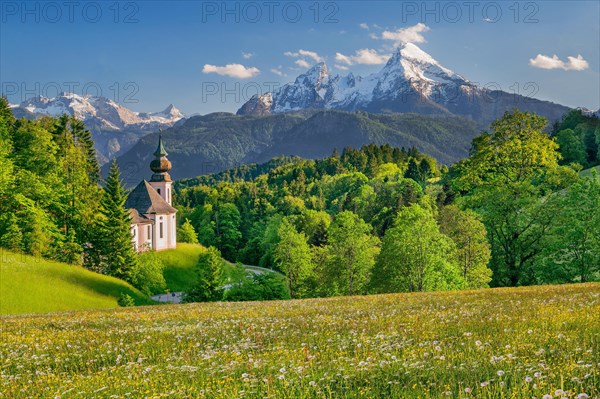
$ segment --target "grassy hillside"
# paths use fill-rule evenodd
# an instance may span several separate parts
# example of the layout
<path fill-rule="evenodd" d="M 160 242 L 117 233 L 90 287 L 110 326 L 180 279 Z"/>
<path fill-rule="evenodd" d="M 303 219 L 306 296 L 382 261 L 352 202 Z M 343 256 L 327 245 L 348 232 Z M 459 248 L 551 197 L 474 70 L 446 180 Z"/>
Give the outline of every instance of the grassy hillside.
<path fill-rule="evenodd" d="M 199 255 L 205 251 L 204 247 L 196 244 L 178 243 L 176 249 L 157 252 L 158 257 L 160 258 L 165 266 L 164 275 L 169 291 L 173 292 L 189 290 L 196 281 L 197 276 L 195 270 Z M 235 266 L 229 262 L 225 262 L 223 272 L 225 278 L 231 277 Z M 244 265 L 248 271 L 261 272 L 268 272 L 268 269 L 264 269 L 259 267 Z"/>
<path fill-rule="evenodd" d="M 176 249 L 168 250 L 157 252 L 157 255 L 162 261 L 165 266 L 164 273 L 163 273 L 167 284 L 167 288 L 172 292 L 187 290 L 196 280 L 196 275 L 194 270 L 198 260 L 198 256 L 205 251 L 204 247 L 196 244 L 178 243 Z"/>
<path fill-rule="evenodd" d="M 285 398 L 442 398 L 540 398 L 546 395 L 558 398 L 597 398 L 600 393 L 600 377 L 597 366 L 600 331 L 600 284 L 590 284 L 493 289 L 474 291 L 400 294 L 270 302 L 218 303 L 125 308 L 106 312 L 92 311 L 64 314 L 2 318 L 3 338 L 0 342 L 0 356 L 3 360 L 2 392 L 9 398 L 56 397 L 112 397 Z"/>
<path fill-rule="evenodd" d="M 0 290 L 0 314 L 16 314 L 88 309 L 114 308 L 119 306 L 116 301 L 121 293 L 125 293 L 133 297 L 138 305 L 151 303 L 150 299 L 124 281 L 95 273 L 80 267 L 0 250 Z"/>

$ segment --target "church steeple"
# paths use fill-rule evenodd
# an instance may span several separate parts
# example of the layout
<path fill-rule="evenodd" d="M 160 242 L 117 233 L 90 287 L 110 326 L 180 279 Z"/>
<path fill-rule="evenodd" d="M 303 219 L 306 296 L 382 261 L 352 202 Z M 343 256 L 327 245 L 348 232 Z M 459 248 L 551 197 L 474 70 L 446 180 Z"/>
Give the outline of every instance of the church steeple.
<path fill-rule="evenodd" d="M 169 173 L 168 173 L 171 169 L 171 162 L 165 157 L 168 155 L 164 147 L 162 139 L 162 129 L 159 133 L 159 140 L 157 148 L 153 155 L 156 157 L 150 164 L 150 169 L 154 172 L 151 178 L 150 182 L 161 182 L 166 181 L 170 182 L 171 180 Z"/>
<path fill-rule="evenodd" d="M 162 140 L 162 130 L 159 130 L 159 141 L 158 146 L 156 150 L 153 155 L 155 155 L 155 157 L 166 157 L 168 154 L 165 149 Z"/>

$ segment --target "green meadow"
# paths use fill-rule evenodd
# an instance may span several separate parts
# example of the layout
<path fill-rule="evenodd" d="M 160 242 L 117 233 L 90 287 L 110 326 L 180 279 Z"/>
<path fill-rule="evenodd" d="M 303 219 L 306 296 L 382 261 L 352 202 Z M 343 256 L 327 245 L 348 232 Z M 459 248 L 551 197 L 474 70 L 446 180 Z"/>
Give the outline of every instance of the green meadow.
<path fill-rule="evenodd" d="M 119 279 L 95 273 L 81 267 L 69 265 L 41 258 L 6 251 L 2 251 L 0 262 L 0 314 L 11 314 L 53 312 L 70 310 L 114 308 L 119 306 L 117 301 L 121 293 L 127 294 L 132 297 L 137 305 L 148 304 L 152 301 L 139 291 L 127 283 Z"/>

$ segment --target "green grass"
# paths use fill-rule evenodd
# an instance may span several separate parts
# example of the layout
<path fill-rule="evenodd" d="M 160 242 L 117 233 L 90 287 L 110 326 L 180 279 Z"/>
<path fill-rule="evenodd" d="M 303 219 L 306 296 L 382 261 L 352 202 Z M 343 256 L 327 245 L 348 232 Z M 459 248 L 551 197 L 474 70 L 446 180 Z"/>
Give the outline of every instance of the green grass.
<path fill-rule="evenodd" d="M 149 304 L 151 300 L 135 288 L 123 281 L 115 278 L 98 274 L 77 266 L 69 265 L 40 258 L 12 253 L 0 249 L 0 314 L 14 314 L 52 312 L 70 310 L 113 308 L 118 307 L 117 299 L 122 292 L 131 296 L 138 305 Z"/>
<path fill-rule="evenodd" d="M 160 258 L 165 266 L 163 274 L 165 278 L 168 290 L 172 292 L 187 291 L 193 286 L 197 279 L 196 271 L 195 270 L 199 255 L 206 250 L 202 245 L 183 243 L 178 243 L 176 249 L 168 250 L 157 252 L 158 257 Z M 224 278 L 230 280 L 235 278 L 234 269 L 236 265 L 226 260 L 223 266 L 223 274 Z M 248 271 L 253 270 L 259 270 L 263 272 L 269 270 L 258 267 L 247 265 L 243 265 Z"/>
<path fill-rule="evenodd" d="M 198 244 L 178 243 L 176 249 L 168 250 L 157 252 L 158 257 L 160 258 L 165 266 L 163 275 L 166 281 L 167 287 L 171 292 L 186 291 L 197 281 L 195 270 L 199 255 L 205 251 L 204 247 Z"/>
<path fill-rule="evenodd" d="M 103 311 L 86 311 L 43 315 L 2 317 L 0 398 L 150 397 L 230 399 L 235 398 L 275 398 L 280 399 L 349 398 L 480 398 L 484 399 L 525 398 L 600 398 L 600 318 L 600 283 L 510 288 L 447 292 L 397 294 L 264 302 L 215 303 L 137 307 Z"/>

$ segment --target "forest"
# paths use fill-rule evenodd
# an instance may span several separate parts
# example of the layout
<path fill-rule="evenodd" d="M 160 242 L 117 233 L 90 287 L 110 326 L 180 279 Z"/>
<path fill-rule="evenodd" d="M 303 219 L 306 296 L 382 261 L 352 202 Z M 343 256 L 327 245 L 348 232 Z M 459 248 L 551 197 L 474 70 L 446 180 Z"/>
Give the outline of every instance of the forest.
<path fill-rule="evenodd" d="M 367 145 L 359 149 L 346 148 L 322 160 L 280 158 L 263 165 L 247 165 L 214 175 L 178 181 L 176 199 L 188 229 L 193 228 L 201 244 L 217 248 L 226 259 L 275 269 L 285 274 L 292 298 L 390 292 L 423 291 L 592 281 L 600 279 L 600 187 L 597 176 L 582 178 L 577 172 L 597 165 L 600 128 L 598 118 L 584 115 L 580 110 L 571 111 L 546 134 L 546 118 L 516 110 L 491 124 L 491 129 L 475 138 L 469 157 L 448 168 L 414 149 Z"/>
<path fill-rule="evenodd" d="M 490 287 L 596 281 L 600 278 L 600 183 L 593 169 L 585 178 L 579 172 L 599 165 L 600 121 L 575 109 L 549 128 L 545 118 L 516 110 L 495 121 L 488 130 L 474 139 L 469 157 L 449 167 L 414 149 L 371 144 L 358 149 L 344 148 L 323 159 L 309 160 L 293 157 L 276 158 L 262 165 L 245 165 L 213 175 L 176 181 L 174 198 L 179 222 L 178 241 L 199 242 L 209 249 L 198 261 L 198 286 L 186 296 L 188 300 L 223 300 L 222 257 L 228 261 L 274 269 L 285 276 L 285 289 L 269 287 L 282 282 L 268 277 L 252 277 L 264 289 L 250 299 L 300 298 L 379 293 L 471 289 Z M 161 265 L 152 252 L 136 255 L 131 244 L 128 211 L 123 208 L 127 194 L 115 162 L 105 180 L 101 178 L 91 135 L 81 121 L 67 115 L 57 118 L 46 117 L 32 121 L 14 118 L 4 98 L 0 102 L 0 246 L 12 251 L 55 259 L 126 280 L 150 295 L 165 288 Z M 243 292 L 229 293 L 229 299 L 249 299 Z"/>

